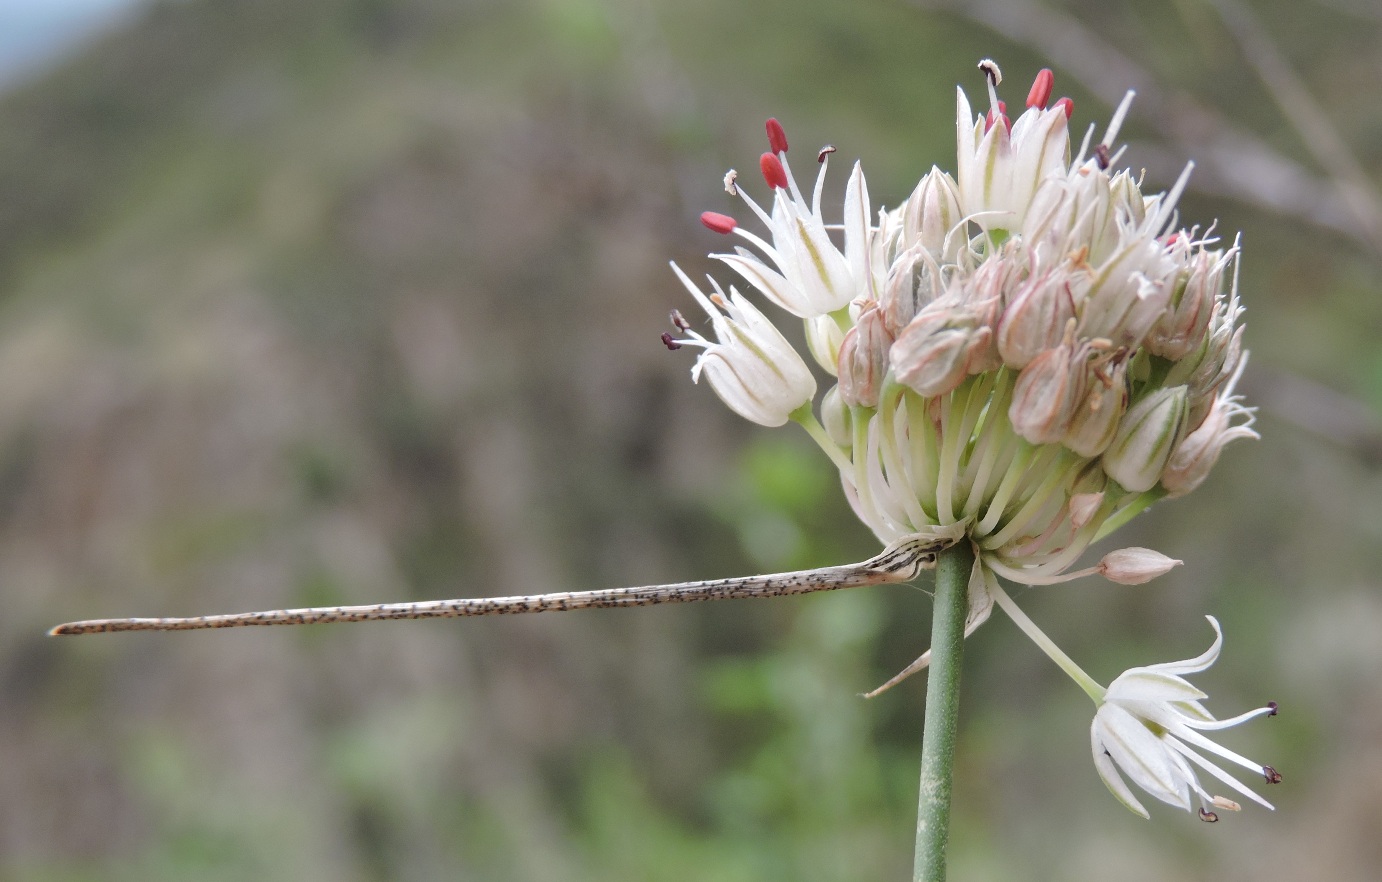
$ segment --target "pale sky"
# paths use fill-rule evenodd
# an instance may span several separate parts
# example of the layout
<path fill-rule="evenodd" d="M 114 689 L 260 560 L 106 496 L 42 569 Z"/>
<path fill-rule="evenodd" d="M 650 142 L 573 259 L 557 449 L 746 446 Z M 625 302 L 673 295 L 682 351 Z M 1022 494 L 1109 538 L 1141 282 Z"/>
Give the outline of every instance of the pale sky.
<path fill-rule="evenodd" d="M 77 48 L 87 39 L 122 20 L 145 0 L 0 0 L 0 88 L 60 60 L 64 54 Z"/>

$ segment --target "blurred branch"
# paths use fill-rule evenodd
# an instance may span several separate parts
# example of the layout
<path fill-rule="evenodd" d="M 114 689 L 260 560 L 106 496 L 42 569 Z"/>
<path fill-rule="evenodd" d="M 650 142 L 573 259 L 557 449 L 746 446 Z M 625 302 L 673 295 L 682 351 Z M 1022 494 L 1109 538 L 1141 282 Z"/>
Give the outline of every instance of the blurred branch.
<path fill-rule="evenodd" d="M 1019 44 L 1029 46 L 1077 79 L 1086 89 L 1111 106 L 1117 104 L 1129 88 L 1139 95 L 1133 109 L 1174 144 L 1179 155 L 1173 158 L 1167 150 L 1149 150 L 1149 170 L 1170 180 L 1191 155 L 1199 163 L 1193 185 L 1198 189 L 1223 195 L 1288 216 L 1295 216 L 1343 234 L 1357 243 L 1375 249 L 1382 248 L 1382 228 L 1361 226 L 1352 201 L 1340 197 L 1341 182 L 1326 180 L 1275 150 L 1259 137 L 1234 125 L 1228 118 L 1183 91 L 1161 85 L 1151 73 L 1067 13 L 1032 0 L 913 0 L 920 7 L 946 10 L 970 19 Z"/>
<path fill-rule="evenodd" d="M 1382 419 L 1373 408 L 1355 398 L 1292 372 L 1254 365 L 1243 377 L 1243 391 L 1246 398 L 1258 404 L 1261 411 L 1311 435 L 1324 439 L 1347 450 L 1365 464 L 1372 467 L 1382 465 Z"/>
<path fill-rule="evenodd" d="M 1328 116 L 1320 111 L 1315 100 L 1282 54 L 1251 8 L 1240 0 L 1210 0 L 1242 50 L 1242 55 L 1257 73 L 1282 112 L 1299 133 L 1304 145 L 1322 167 L 1331 173 L 1339 198 L 1351 207 L 1357 219 L 1375 244 L 1382 244 L 1382 200 L 1365 170 Z"/>

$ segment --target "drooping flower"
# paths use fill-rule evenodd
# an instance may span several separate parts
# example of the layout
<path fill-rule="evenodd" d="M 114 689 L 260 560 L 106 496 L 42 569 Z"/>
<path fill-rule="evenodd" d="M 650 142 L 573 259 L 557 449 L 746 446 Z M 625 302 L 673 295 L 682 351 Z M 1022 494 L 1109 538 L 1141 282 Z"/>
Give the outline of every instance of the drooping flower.
<path fill-rule="evenodd" d="M 1202 754 L 1208 753 L 1262 775 L 1268 783 L 1278 783 L 1282 777 L 1271 767 L 1256 763 L 1204 736 L 1202 732 L 1226 729 L 1261 716 L 1276 715 L 1275 703 L 1225 720 L 1216 720 L 1202 704 L 1207 695 L 1189 683 L 1183 676 L 1204 671 L 1216 662 L 1222 645 L 1222 632 L 1216 619 L 1207 617 L 1217 636 L 1209 649 L 1197 658 L 1130 669 L 1111 682 L 1090 728 L 1095 767 L 1112 793 L 1133 812 L 1148 818 L 1148 813 L 1134 795 L 1122 775 L 1154 798 L 1190 812 L 1198 805 L 1201 819 L 1218 820 L 1213 809 L 1239 810 L 1237 801 L 1212 794 L 1201 785 L 1196 767 L 1243 796 L 1271 810 L 1274 806 Z"/>

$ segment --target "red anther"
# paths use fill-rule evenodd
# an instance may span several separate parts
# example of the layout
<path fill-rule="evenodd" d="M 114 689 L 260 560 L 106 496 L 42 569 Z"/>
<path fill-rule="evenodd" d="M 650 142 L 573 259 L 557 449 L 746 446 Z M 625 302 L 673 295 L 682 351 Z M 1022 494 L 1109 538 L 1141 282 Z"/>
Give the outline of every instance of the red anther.
<path fill-rule="evenodd" d="M 1208 810 L 1203 807 L 1199 809 L 1199 818 L 1203 821 L 1209 823 L 1214 823 L 1219 821 L 1219 816 L 1214 812 Z"/>
<path fill-rule="evenodd" d="M 788 180 L 782 164 L 778 157 L 772 153 L 763 153 L 760 159 L 760 167 L 766 183 L 771 187 L 777 189 L 786 189 L 788 185 Z"/>
<path fill-rule="evenodd" d="M 661 336 L 661 340 L 668 350 L 673 351 L 679 350 L 683 346 L 675 340 L 670 333 L 664 332 Z"/>
<path fill-rule="evenodd" d="M 818 151 L 817 158 L 818 163 L 824 163 L 829 155 L 836 152 L 837 148 L 832 144 L 825 145 Z"/>
<path fill-rule="evenodd" d="M 1011 123 L 1006 114 L 1006 102 L 999 101 L 997 107 L 998 114 L 1000 115 L 1005 128 L 1010 132 L 1011 130 Z M 995 114 L 992 107 L 986 114 L 985 128 L 985 132 L 989 131 L 993 126 L 995 121 Z"/>
<path fill-rule="evenodd" d="M 788 144 L 784 129 L 776 118 L 769 118 L 766 122 L 766 130 L 771 151 L 775 154 L 788 152 Z"/>
<path fill-rule="evenodd" d="M 1274 768 L 1270 766 L 1263 766 L 1263 773 L 1268 784 L 1277 784 L 1282 782 L 1282 775 Z"/>
<path fill-rule="evenodd" d="M 1266 706 L 1270 711 L 1266 716 L 1276 716 L 1279 711 L 1279 706 L 1277 702 L 1273 701 L 1269 701 Z"/>
<path fill-rule="evenodd" d="M 1073 100 L 1068 97 L 1062 97 L 1056 101 L 1054 106 L 1063 108 L 1065 112 L 1067 119 L 1069 119 L 1073 116 L 1074 108 Z"/>
<path fill-rule="evenodd" d="M 1174 232 L 1164 237 L 1163 237 L 1161 241 L 1164 246 L 1169 247 L 1174 246 L 1179 241 L 1181 234 L 1180 232 Z"/>
<path fill-rule="evenodd" d="M 1045 109 L 1054 85 L 1054 75 L 1052 70 L 1048 68 L 1040 71 L 1037 75 L 1027 97 L 1026 105 L 1029 109 L 1034 107 Z"/>
<path fill-rule="evenodd" d="M 673 326 L 680 331 L 685 332 L 690 330 L 690 324 L 679 310 L 673 309 L 669 313 L 669 318 Z"/>
<path fill-rule="evenodd" d="M 733 231 L 737 226 L 737 221 L 732 217 L 719 213 L 706 211 L 701 214 L 701 223 L 709 229 L 720 234 L 727 234 Z"/>

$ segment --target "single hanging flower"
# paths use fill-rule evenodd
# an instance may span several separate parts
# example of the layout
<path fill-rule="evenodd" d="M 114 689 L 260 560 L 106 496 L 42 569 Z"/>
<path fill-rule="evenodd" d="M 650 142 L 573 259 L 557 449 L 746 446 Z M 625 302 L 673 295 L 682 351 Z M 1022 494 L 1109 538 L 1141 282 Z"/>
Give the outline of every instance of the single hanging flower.
<path fill-rule="evenodd" d="M 1149 815 L 1123 779 L 1123 773 L 1150 796 L 1187 811 L 1195 811 L 1197 803 L 1201 819 L 1218 820 L 1214 809 L 1240 810 L 1237 801 L 1211 794 L 1201 785 L 1195 767 L 1249 799 L 1271 810 L 1274 806 L 1202 754 L 1208 753 L 1263 775 L 1269 785 L 1282 780 L 1276 769 L 1254 762 L 1212 741 L 1200 732 L 1230 728 L 1257 717 L 1275 715 L 1278 709 L 1274 703 L 1225 720 L 1216 720 L 1200 703 L 1208 696 L 1188 682 L 1183 676 L 1201 672 L 1215 664 L 1222 645 L 1222 632 L 1216 619 L 1206 616 L 1217 636 L 1207 652 L 1193 659 L 1129 669 L 1110 684 L 1090 730 L 1096 769 L 1112 793 L 1129 809 L 1145 818 Z"/>

